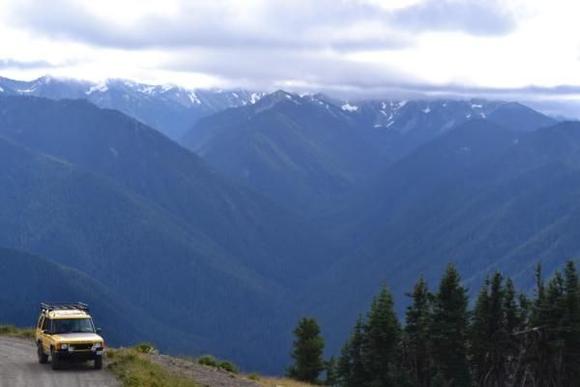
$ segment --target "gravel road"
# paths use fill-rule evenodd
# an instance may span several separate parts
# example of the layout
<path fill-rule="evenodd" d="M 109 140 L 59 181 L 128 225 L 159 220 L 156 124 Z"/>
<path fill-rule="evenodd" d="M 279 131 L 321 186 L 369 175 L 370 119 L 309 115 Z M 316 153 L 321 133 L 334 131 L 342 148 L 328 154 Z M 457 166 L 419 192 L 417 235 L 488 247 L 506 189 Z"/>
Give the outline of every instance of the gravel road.
<path fill-rule="evenodd" d="M 105 370 L 94 370 L 90 367 L 90 363 L 73 365 L 53 372 L 49 364 L 38 364 L 34 343 L 28 340 L 6 337 L 0 337 L 0 387 L 97 387 L 118 387 L 119 385 L 114 376 Z"/>

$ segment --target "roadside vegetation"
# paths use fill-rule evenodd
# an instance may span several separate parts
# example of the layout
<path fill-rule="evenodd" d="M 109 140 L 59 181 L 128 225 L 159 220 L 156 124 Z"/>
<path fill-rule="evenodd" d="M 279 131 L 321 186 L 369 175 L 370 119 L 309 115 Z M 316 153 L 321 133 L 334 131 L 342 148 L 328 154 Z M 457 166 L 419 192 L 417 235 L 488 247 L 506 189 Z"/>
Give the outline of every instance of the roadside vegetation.
<path fill-rule="evenodd" d="M 4 325 L 0 324 L 0 336 L 6 336 L 24 338 L 34 338 L 34 329 L 30 328 L 24 328 L 16 327 L 12 325 Z"/>
<path fill-rule="evenodd" d="M 135 348 L 119 349 L 110 349 L 107 351 L 108 369 L 117 376 L 122 383 L 123 387 L 198 387 L 199 385 L 189 378 L 174 375 L 163 367 L 151 361 L 146 353 L 139 346 Z"/>
<path fill-rule="evenodd" d="M 216 358 L 211 355 L 203 355 L 196 360 L 201 365 L 218 368 L 234 374 L 238 374 L 239 372 L 238 367 L 233 363 L 229 361 L 221 360 Z"/>

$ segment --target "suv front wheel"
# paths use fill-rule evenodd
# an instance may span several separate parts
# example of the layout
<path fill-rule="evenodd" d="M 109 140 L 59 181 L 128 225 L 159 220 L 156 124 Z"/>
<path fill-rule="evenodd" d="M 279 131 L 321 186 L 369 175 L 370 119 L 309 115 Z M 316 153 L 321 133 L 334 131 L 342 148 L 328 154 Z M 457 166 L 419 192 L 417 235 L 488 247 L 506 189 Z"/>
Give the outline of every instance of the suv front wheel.
<path fill-rule="evenodd" d="M 56 356 L 54 349 L 51 349 L 51 365 L 53 370 L 58 370 L 60 367 L 60 362 L 58 358 L 58 356 Z"/>
<path fill-rule="evenodd" d="M 37 350 L 38 360 L 40 364 L 44 364 L 48 362 L 48 355 L 45 354 L 42 348 L 42 344 L 41 343 L 37 343 Z"/>
<path fill-rule="evenodd" d="M 94 363 L 94 369 L 98 370 L 102 369 L 102 363 L 103 361 L 102 356 L 99 356 L 95 358 Z"/>

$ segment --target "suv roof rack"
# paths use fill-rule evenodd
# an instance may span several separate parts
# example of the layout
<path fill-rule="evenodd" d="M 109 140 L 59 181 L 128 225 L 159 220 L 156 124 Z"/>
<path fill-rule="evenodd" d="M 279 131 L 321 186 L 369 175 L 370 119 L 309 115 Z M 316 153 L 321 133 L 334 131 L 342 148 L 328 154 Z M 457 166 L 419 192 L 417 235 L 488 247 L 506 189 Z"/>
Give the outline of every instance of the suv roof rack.
<path fill-rule="evenodd" d="M 44 302 L 40 304 L 40 309 L 47 312 L 55 310 L 81 310 L 89 313 L 89 308 L 88 304 L 80 302 L 74 303 L 44 303 Z"/>

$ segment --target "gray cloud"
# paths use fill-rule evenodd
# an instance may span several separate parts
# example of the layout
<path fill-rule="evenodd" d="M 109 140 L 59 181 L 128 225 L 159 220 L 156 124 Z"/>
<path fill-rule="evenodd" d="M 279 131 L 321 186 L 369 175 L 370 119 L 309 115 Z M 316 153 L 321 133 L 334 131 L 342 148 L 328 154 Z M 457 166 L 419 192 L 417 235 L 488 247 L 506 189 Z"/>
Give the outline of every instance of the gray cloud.
<path fill-rule="evenodd" d="M 392 14 L 394 24 L 403 28 L 421 31 L 432 30 L 439 30 L 460 31 L 474 35 L 503 35 L 513 30 L 516 26 L 516 21 L 513 15 L 502 9 L 500 2 L 493 0 L 475 0 L 471 1 L 463 0 L 428 0 L 426 1 L 400 10 Z"/>
<path fill-rule="evenodd" d="M 282 87 L 289 84 L 299 84 L 311 89 L 327 89 L 331 88 L 362 89 L 378 85 L 413 82 L 416 77 L 406 73 L 399 69 L 383 65 L 377 65 L 349 60 L 341 56 L 329 54 L 325 55 L 308 51 L 302 51 L 298 52 L 283 50 L 270 51 L 266 53 L 261 50 L 208 50 L 188 52 L 170 58 L 162 67 L 174 71 L 202 73 L 218 75 L 227 84 L 233 86 L 257 87 L 261 88 Z"/>
<path fill-rule="evenodd" d="M 95 45 L 128 49 L 197 47 L 229 49 L 234 48 L 314 50 L 331 49 L 340 51 L 397 49 L 412 44 L 413 38 L 409 32 L 446 29 L 459 30 L 469 34 L 499 34 L 508 32 L 515 26 L 513 18 L 502 11 L 494 0 L 484 3 L 469 1 L 430 0 L 395 12 L 390 12 L 380 7 L 358 1 L 316 0 L 296 0 L 292 1 L 272 0 L 261 3 L 250 16 L 241 17 L 235 6 L 231 8 L 231 0 L 215 0 L 211 2 L 181 1 L 178 16 L 149 15 L 132 24 L 119 25 L 93 15 L 79 2 L 71 0 L 55 0 L 44 2 L 22 0 L 13 5 L 8 19 L 27 29 L 56 38 L 86 42 Z"/>
<path fill-rule="evenodd" d="M 573 118 L 580 118 L 580 86 L 564 85 L 553 87 L 532 86 L 517 88 L 501 88 L 468 86 L 456 84 L 436 85 L 419 80 L 414 75 L 403 72 L 399 69 L 346 60 L 329 56 L 323 56 L 308 52 L 291 52 L 280 50 L 265 56 L 261 50 L 240 50 L 239 52 L 218 50 L 196 54 L 195 52 L 179 55 L 164 65 L 171 70 L 220 74 L 225 83 L 233 87 L 255 87 L 267 90 L 282 88 L 298 92 L 320 92 L 340 98 L 352 100 L 373 98 L 398 99 L 436 99 L 440 98 L 465 99 L 477 97 L 490 99 L 522 102 L 548 114 Z"/>
<path fill-rule="evenodd" d="M 379 28 L 371 34 L 356 29 L 357 24 L 375 20 L 381 21 L 381 15 L 387 19 L 387 14 L 375 7 L 347 1 L 321 0 L 314 2 L 300 0 L 289 2 L 278 0 L 266 1 L 249 21 L 240 21 L 240 15 L 228 7 L 228 1 L 218 0 L 211 2 L 181 2 L 180 11 L 177 16 L 149 15 L 130 25 L 117 25 L 93 15 L 79 3 L 71 0 L 56 0 L 41 3 L 22 0 L 11 9 L 10 19 L 21 27 L 55 38 L 85 42 L 94 45 L 127 49 L 196 47 L 215 48 L 229 48 L 294 49 L 298 50 L 327 48 L 337 50 L 398 48 L 410 44 L 409 36 Z"/>

